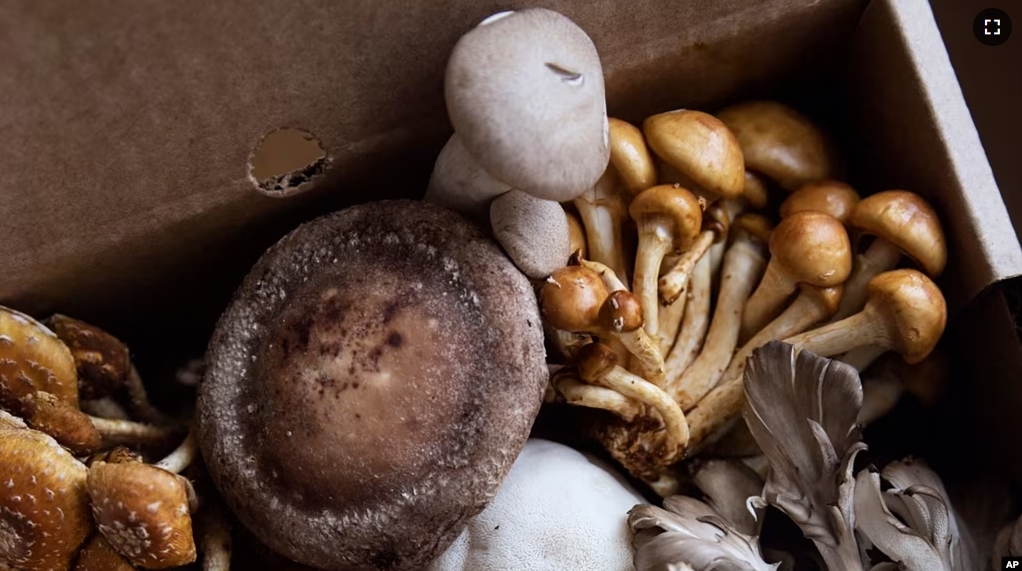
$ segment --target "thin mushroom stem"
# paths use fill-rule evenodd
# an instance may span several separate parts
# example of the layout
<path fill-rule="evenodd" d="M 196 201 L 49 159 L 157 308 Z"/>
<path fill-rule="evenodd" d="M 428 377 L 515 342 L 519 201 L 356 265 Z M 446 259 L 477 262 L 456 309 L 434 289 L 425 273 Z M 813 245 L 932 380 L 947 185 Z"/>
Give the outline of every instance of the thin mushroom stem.
<path fill-rule="evenodd" d="M 612 269 L 617 276 L 627 281 L 627 264 L 623 246 L 622 227 L 628 216 L 627 207 L 616 171 L 610 167 L 595 185 L 573 201 L 582 220 L 587 240 L 589 259 L 603 264 Z"/>
<path fill-rule="evenodd" d="M 673 305 L 681 298 L 687 288 L 693 268 L 713 244 L 718 235 L 716 230 L 703 230 L 698 236 L 690 249 L 683 253 L 672 267 L 658 279 L 659 296 L 665 305 Z"/>
<path fill-rule="evenodd" d="M 633 289 L 639 297 L 643 311 L 644 329 L 649 336 L 657 336 L 659 328 L 659 320 L 658 316 L 659 306 L 657 283 L 663 258 L 672 250 L 673 238 L 668 229 L 656 223 L 648 224 L 639 223 L 639 244 L 633 281 Z"/>
<path fill-rule="evenodd" d="M 669 385 L 669 392 L 684 410 L 691 408 L 717 383 L 730 361 L 737 343 L 745 303 L 754 288 L 766 264 L 766 260 L 756 237 L 739 237 L 728 251 L 725 259 L 720 293 L 713 317 L 702 351 L 682 376 Z"/>
<path fill-rule="evenodd" d="M 203 517 L 204 527 L 201 543 L 201 548 L 203 559 L 203 571 L 229 571 L 232 551 L 232 540 L 230 527 L 223 513 L 218 509 L 209 509 Z"/>
<path fill-rule="evenodd" d="M 175 422 L 153 406 L 149 399 L 143 382 L 139 373 L 134 365 L 132 365 L 128 376 L 125 385 L 128 394 L 129 406 L 131 414 L 136 418 L 144 422 L 153 424 L 164 425 Z"/>
<path fill-rule="evenodd" d="M 195 457 L 197 450 L 197 442 L 196 429 L 193 427 L 184 439 L 175 450 L 158 462 L 154 464 L 155 466 L 174 473 L 179 473 L 188 467 Z"/>
<path fill-rule="evenodd" d="M 852 366 L 861 372 L 867 369 L 874 362 L 889 350 L 885 347 L 874 345 L 868 345 L 853 349 L 838 358 L 838 360 L 842 361 Z"/>
<path fill-rule="evenodd" d="M 867 305 L 862 311 L 842 320 L 830 323 L 809 331 L 786 338 L 784 342 L 791 344 L 798 350 L 807 350 L 824 357 L 832 357 L 846 352 L 863 345 L 883 344 L 887 338 L 885 328 L 873 309 Z"/>
<path fill-rule="evenodd" d="M 693 270 L 683 322 L 678 336 L 665 361 L 665 372 L 668 379 L 678 379 L 696 358 L 701 350 L 710 321 L 711 291 L 712 276 L 711 272 L 712 260 L 708 253 L 702 257 Z"/>
<path fill-rule="evenodd" d="M 158 426 L 126 420 L 109 419 L 90 416 L 92 423 L 102 436 L 105 444 L 110 445 L 124 444 L 141 445 L 158 445 L 164 443 L 175 435 L 180 434 L 181 430 L 179 426 Z"/>
<path fill-rule="evenodd" d="M 672 303 L 665 306 L 661 307 L 658 313 L 659 322 L 659 329 L 656 338 L 657 344 L 661 354 L 666 355 L 670 352 L 678 336 L 684 318 L 688 297 L 686 294 L 685 298 L 676 300 Z"/>
<path fill-rule="evenodd" d="M 638 368 L 638 373 L 662 389 L 666 382 L 664 359 L 656 343 L 643 329 L 642 310 L 636 296 L 626 291 L 611 292 L 604 302 L 599 314 L 600 325 L 621 342 L 634 358 L 630 361 Z"/>
<path fill-rule="evenodd" d="M 90 400 L 81 400 L 80 407 L 83 412 L 92 416 L 115 420 L 129 420 L 129 416 L 122 406 L 110 397 Z"/>
<path fill-rule="evenodd" d="M 557 373 L 552 381 L 553 385 L 559 394 L 564 397 L 568 404 L 611 411 L 626 421 L 631 421 L 643 412 L 639 403 L 610 388 L 588 384 L 581 381 L 575 372 L 566 367 Z"/>
<path fill-rule="evenodd" d="M 666 440 L 666 457 L 673 457 L 685 448 L 689 440 L 689 426 L 684 413 L 675 401 L 665 392 L 651 383 L 631 373 L 616 364 L 606 372 L 599 380 L 603 385 L 620 393 L 625 396 L 636 400 L 656 409 L 664 423 Z"/>
<path fill-rule="evenodd" d="M 867 286 L 870 280 L 882 273 L 896 268 L 902 257 L 902 251 L 886 240 L 878 237 L 870 244 L 865 253 L 856 256 L 852 270 L 845 284 L 845 292 L 840 307 L 830 321 L 835 322 L 850 316 L 864 308 L 867 296 Z"/>
<path fill-rule="evenodd" d="M 888 372 L 880 376 L 865 378 L 862 381 L 863 399 L 857 422 L 865 426 L 871 424 L 893 410 L 905 391 L 905 385 L 901 380 Z"/>
<path fill-rule="evenodd" d="M 616 272 L 606 265 L 596 261 L 580 258 L 579 261 L 581 265 L 591 270 L 601 277 L 608 292 L 621 291 L 630 291 L 625 282 L 620 279 Z"/>

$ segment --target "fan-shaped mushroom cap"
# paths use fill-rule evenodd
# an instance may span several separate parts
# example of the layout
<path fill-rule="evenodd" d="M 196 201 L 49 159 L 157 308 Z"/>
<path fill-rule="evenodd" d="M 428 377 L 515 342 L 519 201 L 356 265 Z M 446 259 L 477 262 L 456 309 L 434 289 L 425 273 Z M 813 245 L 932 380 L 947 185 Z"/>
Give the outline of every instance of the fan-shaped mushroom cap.
<path fill-rule="evenodd" d="M 352 207 L 305 224 L 272 247 L 252 269 L 221 318 L 207 352 L 208 367 L 198 399 L 199 441 L 213 482 L 239 520 L 263 542 L 292 559 L 324 569 L 375 568 L 396 570 L 419 569 L 440 553 L 491 498 L 526 440 L 541 405 L 548 378 L 540 316 L 532 284 L 477 227 L 447 210 L 420 201 L 383 201 Z"/>
<path fill-rule="evenodd" d="M 916 193 L 900 190 L 890 190 L 868 196 L 859 203 L 851 217 L 851 225 L 866 234 L 874 235 L 898 247 L 926 273 L 932 277 L 937 277 L 943 272 L 947 258 L 947 248 L 944 234 L 936 213 L 930 205 Z"/>
<path fill-rule="evenodd" d="M 788 191 L 793 191 L 809 182 L 823 179 L 830 176 L 832 168 L 822 133 L 802 114 L 785 105 L 770 101 L 755 101 L 736 104 L 721 111 L 716 115 L 732 132 L 740 145 L 746 168 L 759 172 L 776 181 Z"/>
<path fill-rule="evenodd" d="M 549 275 L 558 268 L 563 266 L 570 255 L 570 232 L 563 208 L 556 202 L 538 198 L 518 190 L 512 190 L 493 200 L 490 206 L 490 221 L 494 236 L 521 271 L 531 278 L 540 279 Z"/>
<path fill-rule="evenodd" d="M 780 218 L 785 218 L 797 212 L 810 211 L 825 213 L 847 225 L 860 199 L 858 193 L 850 186 L 843 182 L 832 180 L 824 180 L 804 185 L 787 197 L 780 207 Z"/>
<path fill-rule="evenodd" d="M 450 121 L 470 152 L 484 169 L 498 179 L 535 196 L 559 202 L 569 201 L 593 186 L 606 169 L 609 161 L 608 128 L 602 68 L 596 48 L 585 32 L 565 16 L 551 10 L 534 8 L 504 14 L 498 18 L 490 18 L 463 36 L 454 47 L 446 69 L 445 94 Z"/>
<path fill-rule="evenodd" d="M 884 317 L 888 332 L 888 339 L 894 350 L 902 355 L 907 364 L 919 363 L 932 352 L 944 331 L 947 318 L 945 299 L 936 284 L 920 272 L 910 269 L 903 269 L 883 273 L 869 281 L 867 306 L 872 306 Z"/>
<path fill-rule="evenodd" d="M 731 131 L 718 119 L 706 113 L 692 110 L 677 110 L 650 116 L 644 121 L 643 128 L 649 145 L 657 155 L 679 173 L 690 179 L 701 188 L 727 199 L 741 197 L 745 183 L 745 168 L 741 148 Z"/>

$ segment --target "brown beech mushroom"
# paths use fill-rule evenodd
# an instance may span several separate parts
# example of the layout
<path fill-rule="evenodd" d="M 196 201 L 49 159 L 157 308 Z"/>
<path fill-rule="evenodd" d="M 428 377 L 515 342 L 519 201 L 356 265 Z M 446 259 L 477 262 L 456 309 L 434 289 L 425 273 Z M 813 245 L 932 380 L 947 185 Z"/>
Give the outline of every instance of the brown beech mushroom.
<path fill-rule="evenodd" d="M 0 306 L 0 406 L 19 417 L 21 412 L 20 400 L 26 396 L 40 391 L 48 393 L 71 406 L 77 408 L 79 399 L 77 374 L 74 358 L 65 344 L 46 326 L 27 315 L 9 308 Z"/>
<path fill-rule="evenodd" d="M 861 310 L 865 303 L 868 282 L 880 273 L 896 268 L 904 255 L 911 259 L 919 269 L 934 279 L 940 276 L 946 264 L 947 252 L 945 237 L 936 213 L 924 199 L 915 193 L 901 190 L 890 190 L 871 195 L 859 202 L 852 215 L 850 223 L 859 236 L 870 235 L 875 237 L 864 253 L 855 256 L 854 266 L 845 288 L 844 298 L 833 320 L 843 319 Z"/>
<path fill-rule="evenodd" d="M 842 284 L 847 278 L 851 270 L 851 248 L 847 233 L 843 225 L 831 216 L 819 212 L 807 211 L 792 214 L 779 223 L 770 238 L 770 248 L 771 258 L 761 281 L 748 301 L 743 314 L 740 340 L 745 342 L 782 312 L 787 302 L 801 283 L 824 288 Z"/>
<path fill-rule="evenodd" d="M 674 251 L 684 252 L 690 249 L 701 228 L 703 210 L 702 203 L 690 191 L 675 185 L 658 185 L 644 191 L 634 197 L 628 209 L 638 228 L 638 245 L 633 282 L 633 290 L 638 296 L 643 309 L 644 325 L 647 334 L 653 336 L 658 333 L 658 311 L 659 305 L 657 283 L 664 257 Z"/>
<path fill-rule="evenodd" d="M 800 350 L 807 350 L 824 357 L 830 357 L 861 347 L 871 346 L 896 351 L 910 364 L 921 362 L 935 347 L 945 328 L 947 316 L 945 300 L 938 287 L 922 273 L 911 269 L 887 271 L 869 281 L 867 301 L 862 311 L 842 320 L 830 323 L 784 340 Z"/>
<path fill-rule="evenodd" d="M 569 367 L 562 367 L 551 375 L 551 383 L 555 389 L 564 399 L 568 404 L 605 410 L 615 413 L 626 421 L 631 421 L 643 412 L 641 403 L 624 395 L 616 390 L 587 383 L 581 380 L 576 369 Z"/>
<path fill-rule="evenodd" d="M 709 250 L 714 243 L 720 243 L 727 235 L 729 225 L 731 221 L 737 214 L 732 214 L 734 204 L 729 201 L 718 201 L 708 207 L 703 217 L 702 228 L 698 235 L 694 238 L 692 246 L 681 254 L 667 272 L 658 279 L 658 289 L 660 297 L 666 305 L 672 305 L 684 293 L 688 283 L 692 269 L 695 265 Z"/>
<path fill-rule="evenodd" d="M 666 382 L 664 360 L 658 346 L 643 330 L 643 312 L 637 296 L 627 291 L 619 290 L 609 294 L 600 309 L 599 316 L 601 328 L 611 332 L 635 357 L 634 361 L 643 377 L 662 389 Z"/>
<path fill-rule="evenodd" d="M 569 233 L 569 251 L 573 254 L 577 253 L 580 258 L 584 259 L 588 257 L 587 250 L 587 239 L 584 227 L 576 214 L 565 210 L 565 214 L 568 225 Z"/>
<path fill-rule="evenodd" d="M 685 311 L 677 337 L 665 359 L 665 371 L 668 379 L 678 379 L 697 357 L 702 347 L 710 323 L 711 289 L 712 278 L 711 271 L 712 262 L 708 252 L 702 257 L 693 270 L 685 304 Z"/>
<path fill-rule="evenodd" d="M 449 120 L 469 152 L 488 173 L 515 188 L 544 199 L 560 202 L 570 201 L 594 185 L 607 168 L 610 153 L 602 68 L 595 45 L 582 29 L 565 16 L 550 10 L 537 8 L 503 13 L 487 19 L 459 39 L 448 61 L 445 78 L 445 95 Z"/>
<path fill-rule="evenodd" d="M 51 437 L 41 432 L 22 427 L 15 420 L 5 420 L 0 423 L 0 568 L 30 571 L 69 570 L 75 554 L 93 528 L 85 486 L 87 469 Z"/>
<path fill-rule="evenodd" d="M 768 206 L 770 199 L 770 192 L 767 184 L 763 177 L 751 171 L 746 169 L 745 174 L 745 182 L 743 190 L 742 197 L 751 209 L 759 211 L 764 209 Z"/>
<path fill-rule="evenodd" d="M 790 193 L 807 183 L 827 178 L 832 173 L 832 165 L 822 133 L 802 114 L 783 104 L 771 101 L 754 101 L 736 104 L 720 111 L 717 116 L 734 135 L 740 146 L 745 168 L 762 174 L 778 183 Z"/>
<path fill-rule="evenodd" d="M 101 435 L 87 415 L 51 394 L 40 391 L 24 396 L 20 402 L 25 421 L 30 427 L 50 435 L 73 453 L 78 455 L 87 454 L 99 448 L 102 442 Z"/>
<path fill-rule="evenodd" d="M 494 236 L 522 272 L 532 279 L 542 279 L 564 264 L 570 254 L 570 236 L 567 218 L 562 207 L 556 202 L 538 198 L 518 190 L 512 190 L 493 200 L 490 205 L 490 222 Z"/>
<path fill-rule="evenodd" d="M 73 571 L 135 571 L 135 567 L 115 550 L 101 533 L 95 533 L 83 547 L 80 552 Z"/>
<path fill-rule="evenodd" d="M 695 192 L 708 192 L 707 199 L 715 198 L 732 199 L 739 198 L 743 192 L 745 176 L 743 156 L 739 145 L 731 131 L 718 119 L 704 112 L 683 109 L 650 116 L 643 122 L 643 131 L 651 149 L 682 178 L 675 181 Z"/>
<path fill-rule="evenodd" d="M 782 219 L 797 213 L 806 211 L 821 212 L 834 218 L 847 225 L 860 199 L 858 193 L 849 185 L 839 181 L 827 179 L 806 184 L 788 196 L 780 206 L 779 214 Z"/>
<path fill-rule="evenodd" d="M 712 320 L 702 349 L 694 361 L 679 378 L 669 380 L 669 392 L 684 410 L 691 408 L 715 385 L 726 368 L 737 344 L 744 306 L 767 264 L 765 249 L 771 226 L 768 220 L 761 215 L 747 214 L 738 218 L 732 227 L 734 239 L 725 256 L 720 291 Z"/>
<path fill-rule="evenodd" d="M 240 522 L 269 547 L 294 560 L 323 569 L 421 569 L 455 539 L 469 519 L 485 507 L 526 441 L 549 382 L 540 317 L 533 286 L 480 229 L 448 210 L 420 201 L 381 201 L 351 207 L 304 224 L 277 243 L 254 266 L 219 321 L 207 351 L 207 368 L 197 403 L 198 440 L 212 481 Z"/>
<path fill-rule="evenodd" d="M 657 176 L 655 164 L 645 141 L 642 131 L 628 122 L 614 118 L 609 118 L 610 166 L 614 168 L 620 176 L 621 182 L 631 195 L 635 195 L 657 184 Z"/>
<path fill-rule="evenodd" d="M 683 451 L 688 442 L 689 430 L 683 411 L 671 397 L 661 389 L 617 365 L 617 354 L 603 343 L 592 343 L 583 347 L 577 355 L 576 366 L 580 377 L 583 381 L 593 384 L 598 384 L 614 390 L 657 411 L 663 423 L 664 448 L 661 452 L 665 467 L 674 458 Z"/>

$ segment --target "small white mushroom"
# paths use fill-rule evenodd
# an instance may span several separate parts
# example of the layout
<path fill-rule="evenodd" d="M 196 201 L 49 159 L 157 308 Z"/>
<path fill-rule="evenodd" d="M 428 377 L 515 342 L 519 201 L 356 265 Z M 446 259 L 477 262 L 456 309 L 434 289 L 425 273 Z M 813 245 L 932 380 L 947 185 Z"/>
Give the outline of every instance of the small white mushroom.
<path fill-rule="evenodd" d="M 455 132 L 441 151 L 434 166 L 424 200 L 456 211 L 475 221 L 482 221 L 488 218 L 490 201 L 512 189 L 510 185 L 496 179 L 480 166 L 467 150 L 461 138 Z"/>
<path fill-rule="evenodd" d="M 496 178 L 537 197 L 562 202 L 571 200 L 594 185 L 608 165 L 610 152 L 602 67 L 595 45 L 582 29 L 565 16 L 547 9 L 526 9 L 489 19 L 464 35 L 454 47 L 446 68 L 445 97 L 450 121 L 470 152 L 484 169 Z"/>
<path fill-rule="evenodd" d="M 570 234 L 567 218 L 562 207 L 556 202 L 538 198 L 518 190 L 512 190 L 493 200 L 490 206 L 490 221 L 494 236 L 517 267 L 530 278 L 542 279 L 564 264 L 570 254 Z"/>
<path fill-rule="evenodd" d="M 468 526 L 448 550 L 430 564 L 427 571 L 544 571 L 552 569 L 597 571 L 632 571 L 633 551 L 625 515 L 634 505 L 645 501 L 624 479 L 595 457 L 583 454 L 567 446 L 544 440 L 530 439 L 520 454 L 493 500 Z"/>

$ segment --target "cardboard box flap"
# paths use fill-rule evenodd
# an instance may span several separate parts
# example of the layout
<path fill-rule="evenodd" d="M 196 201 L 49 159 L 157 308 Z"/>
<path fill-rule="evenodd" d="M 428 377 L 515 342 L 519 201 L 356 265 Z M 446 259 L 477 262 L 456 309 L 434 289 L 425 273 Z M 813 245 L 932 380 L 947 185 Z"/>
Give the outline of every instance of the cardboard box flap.
<path fill-rule="evenodd" d="M 918 192 L 932 201 L 941 215 L 952 251 L 941 284 L 953 310 L 960 308 L 990 284 L 1022 274 L 1022 252 L 928 3 L 924 0 L 877 0 L 868 5 L 850 47 L 848 72 L 844 76 L 855 141 L 847 142 L 846 148 L 857 155 L 856 162 L 869 192 L 898 187 Z"/>

